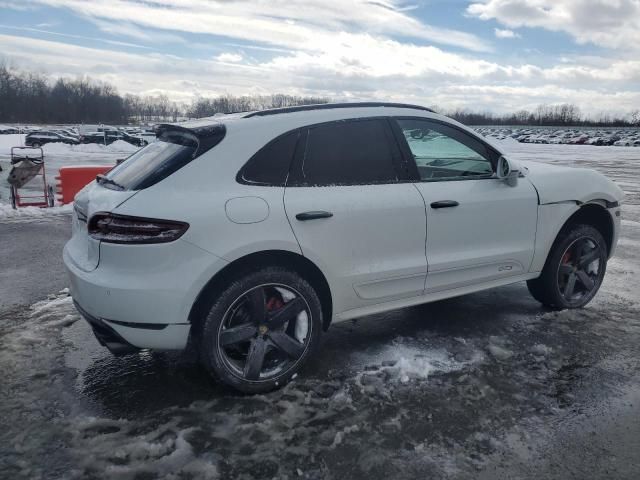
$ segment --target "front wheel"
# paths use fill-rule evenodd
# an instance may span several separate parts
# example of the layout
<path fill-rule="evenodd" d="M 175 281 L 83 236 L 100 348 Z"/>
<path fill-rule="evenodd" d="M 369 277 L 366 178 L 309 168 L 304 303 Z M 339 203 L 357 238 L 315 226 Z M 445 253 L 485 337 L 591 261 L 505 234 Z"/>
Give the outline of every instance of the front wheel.
<path fill-rule="evenodd" d="M 536 279 L 527 281 L 527 285 L 532 296 L 546 306 L 562 309 L 569 308 L 581 308 L 591 301 L 600 288 L 605 274 L 608 255 L 606 242 L 599 231 L 590 225 L 576 225 L 560 233 L 551 250 L 540 277 Z"/>
<path fill-rule="evenodd" d="M 238 277 L 223 290 L 211 308 L 202 328 L 200 342 L 200 357 L 213 376 L 224 383 L 246 393 L 263 393 L 287 384 L 318 346 L 322 330 L 322 311 L 320 301 L 313 287 L 297 273 L 280 267 L 269 267 Z"/>

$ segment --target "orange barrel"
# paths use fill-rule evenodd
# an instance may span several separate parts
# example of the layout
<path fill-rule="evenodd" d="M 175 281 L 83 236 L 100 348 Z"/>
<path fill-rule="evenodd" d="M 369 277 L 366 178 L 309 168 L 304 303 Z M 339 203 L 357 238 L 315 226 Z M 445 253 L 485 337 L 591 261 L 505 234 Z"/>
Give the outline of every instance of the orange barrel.
<path fill-rule="evenodd" d="M 55 177 L 57 186 L 58 202 L 65 204 L 73 202 L 75 196 L 82 188 L 95 179 L 98 174 L 103 174 L 112 169 L 114 167 L 109 165 L 97 166 L 65 166 L 60 168 L 59 175 Z"/>

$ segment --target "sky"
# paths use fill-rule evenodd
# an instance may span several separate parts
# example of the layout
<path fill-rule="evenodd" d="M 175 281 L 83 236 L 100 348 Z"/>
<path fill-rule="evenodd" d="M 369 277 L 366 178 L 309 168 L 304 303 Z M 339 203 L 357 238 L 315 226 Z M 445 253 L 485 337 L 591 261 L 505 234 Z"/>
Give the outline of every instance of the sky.
<path fill-rule="evenodd" d="M 321 96 L 343 101 L 372 100 L 409 102 L 449 110 L 458 108 L 499 113 L 535 108 L 538 104 L 574 103 L 587 115 L 613 114 L 622 115 L 640 107 L 640 0 L 306 0 L 0 0 L 0 59 L 13 68 L 38 71 L 57 78 L 86 76 L 114 84 L 119 92 L 146 95 L 165 94 L 178 102 L 189 102 L 196 96 L 263 94 L 280 93 Z"/>

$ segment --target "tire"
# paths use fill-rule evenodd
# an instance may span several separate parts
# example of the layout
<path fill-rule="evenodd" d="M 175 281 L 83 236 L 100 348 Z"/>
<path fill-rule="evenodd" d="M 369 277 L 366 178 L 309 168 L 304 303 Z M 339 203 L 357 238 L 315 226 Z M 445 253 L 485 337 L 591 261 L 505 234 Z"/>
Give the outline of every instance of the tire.
<path fill-rule="evenodd" d="M 30 146 L 33 148 L 37 148 L 41 147 L 41 144 L 37 142 L 34 143 Z"/>
<path fill-rule="evenodd" d="M 559 234 L 552 247 L 540 277 L 527 282 L 528 289 L 532 296 L 545 306 L 557 309 L 581 308 L 590 302 L 599 290 L 605 274 L 608 255 L 607 245 L 600 232 L 592 226 L 583 224 L 577 224 L 565 229 Z"/>
<path fill-rule="evenodd" d="M 257 271 L 237 276 L 220 292 L 205 319 L 196 342 L 199 346 L 199 356 L 204 365 L 217 380 L 245 393 L 264 393 L 286 385 L 319 346 L 323 323 L 321 304 L 317 294 L 311 285 L 296 272 L 282 267 L 270 266 Z"/>

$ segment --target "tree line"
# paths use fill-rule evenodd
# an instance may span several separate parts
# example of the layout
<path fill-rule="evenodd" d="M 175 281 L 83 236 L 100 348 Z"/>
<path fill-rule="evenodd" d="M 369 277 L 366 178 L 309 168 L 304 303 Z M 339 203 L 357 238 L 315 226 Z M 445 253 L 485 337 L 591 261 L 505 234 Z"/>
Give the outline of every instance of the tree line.
<path fill-rule="evenodd" d="M 225 95 L 213 98 L 197 97 L 189 105 L 171 101 L 166 95 L 146 96 L 127 94 L 122 97 L 110 83 L 97 81 L 87 77 L 74 79 L 60 78 L 53 80 L 43 74 L 13 70 L 0 62 L 0 123 L 51 123 L 66 124 L 89 123 L 133 124 L 166 121 L 175 121 L 186 118 L 199 118 L 216 114 L 267 109 L 330 102 L 326 97 L 283 95 L 285 94 L 241 96 Z M 499 114 L 458 109 L 449 111 L 433 108 L 467 125 L 515 125 L 576 126 L 640 126 L 640 109 L 634 111 L 625 117 L 604 114 L 594 118 L 584 116 L 575 104 L 540 105 L 531 111 L 523 110 L 506 114 Z"/>
<path fill-rule="evenodd" d="M 475 112 L 464 109 L 457 109 L 450 111 L 441 110 L 437 107 L 433 107 L 437 111 L 455 119 L 461 123 L 468 125 L 479 126 L 590 126 L 612 127 L 640 126 L 640 110 L 634 110 L 625 117 L 615 116 L 605 113 L 592 117 L 583 116 L 578 106 L 571 104 L 562 104 L 552 105 L 540 104 L 533 111 L 521 110 L 512 113 L 498 114 L 490 112 Z"/>
<path fill-rule="evenodd" d="M 54 123 L 61 124 L 94 123 L 131 124 L 165 121 L 175 121 L 185 118 L 199 118 L 216 114 L 322 103 L 326 103 L 330 100 L 324 97 L 298 96 L 280 94 L 268 95 L 238 96 L 226 95 L 214 98 L 206 98 L 198 97 L 186 105 L 171 101 L 166 95 L 146 96 L 127 94 L 122 97 L 112 85 L 85 77 L 76 79 L 59 78 L 53 81 L 43 74 L 15 71 L 0 63 L 0 123 Z"/>

